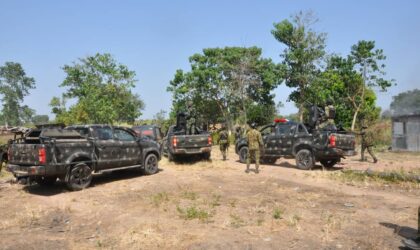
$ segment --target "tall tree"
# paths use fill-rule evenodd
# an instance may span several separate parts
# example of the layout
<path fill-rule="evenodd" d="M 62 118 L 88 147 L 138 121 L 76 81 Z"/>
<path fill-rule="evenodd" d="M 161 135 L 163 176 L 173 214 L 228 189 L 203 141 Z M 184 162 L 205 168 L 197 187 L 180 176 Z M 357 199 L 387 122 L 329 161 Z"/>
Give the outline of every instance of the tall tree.
<path fill-rule="evenodd" d="M 312 28 L 313 24 L 318 21 L 312 12 L 301 12 L 291 17 L 291 21 L 287 19 L 274 24 L 274 28 L 271 32 L 274 37 L 281 43 L 287 46 L 281 55 L 283 58 L 283 63 L 287 68 L 285 83 L 289 87 L 297 89 L 290 94 L 289 99 L 295 102 L 299 109 L 300 120 L 303 121 L 304 103 L 307 97 L 307 93 L 311 83 L 315 81 L 319 74 L 321 62 L 325 54 L 325 45 L 326 33 L 316 33 Z"/>
<path fill-rule="evenodd" d="M 351 53 L 347 59 L 353 64 L 354 68 L 358 69 L 360 73 L 363 80 L 362 86 L 357 87 L 357 96 L 354 98 L 360 100 L 357 104 L 354 101 L 354 105 L 355 111 L 353 117 L 352 125 L 351 129 L 354 130 L 355 124 L 358 117 L 360 111 L 364 108 L 364 104 L 366 92 L 366 87 L 379 87 L 381 91 L 385 91 L 393 84 L 393 80 L 387 80 L 382 77 L 385 75 L 385 64 L 382 62 L 387 58 L 383 53 L 383 49 L 375 49 L 375 41 L 368 41 L 361 40 L 357 44 L 353 45 L 351 49 Z"/>
<path fill-rule="evenodd" d="M 56 97 L 52 99 L 50 104 L 57 115 L 57 119 L 69 123 L 107 123 L 124 122 L 133 123 L 137 117 L 141 116 L 141 111 L 144 107 L 144 103 L 137 94 L 133 94 L 131 89 L 135 86 L 135 72 L 130 70 L 125 65 L 117 63 L 113 57 L 109 54 L 98 54 L 80 59 L 78 63 L 73 63 L 73 65 L 65 65 L 63 69 L 67 75 L 61 86 L 68 88 L 62 98 L 72 98 L 77 99 L 77 103 L 66 110 L 63 106 L 63 101 Z"/>
<path fill-rule="evenodd" d="M 261 57 L 261 49 L 256 47 L 245 48 L 241 47 L 226 47 L 224 48 L 214 48 L 204 49 L 202 54 L 196 54 L 190 57 L 191 71 L 187 72 L 180 70 L 177 71 L 174 78 L 170 83 L 168 90 L 173 93 L 173 110 L 175 112 L 192 107 L 196 116 L 203 120 L 215 122 L 224 120 L 230 126 L 235 118 L 242 116 L 246 123 L 247 111 L 247 107 L 253 103 L 263 105 L 274 105 L 272 91 L 281 82 L 282 72 L 282 66 L 274 63 L 269 59 L 265 59 Z"/>
<path fill-rule="evenodd" d="M 35 82 L 34 78 L 26 76 L 25 72 L 20 63 L 6 62 L 4 66 L 0 66 L 0 93 L 2 96 L 2 112 L 1 116 L 4 124 L 13 126 L 22 124 L 28 119 L 27 115 L 33 115 L 27 106 L 20 106 L 25 96 L 29 95 L 29 90 L 35 88 Z"/>

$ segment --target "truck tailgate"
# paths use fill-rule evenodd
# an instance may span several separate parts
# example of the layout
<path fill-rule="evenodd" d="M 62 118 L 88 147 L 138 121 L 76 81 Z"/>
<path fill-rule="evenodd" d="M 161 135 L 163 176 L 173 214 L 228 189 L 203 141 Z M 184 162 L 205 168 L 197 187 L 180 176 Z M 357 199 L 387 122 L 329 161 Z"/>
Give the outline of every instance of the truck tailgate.
<path fill-rule="evenodd" d="M 177 142 L 177 147 L 180 148 L 199 148 L 204 147 L 211 146 L 211 142 L 209 145 L 209 135 L 207 134 L 204 134 L 200 135 L 181 135 L 173 136 L 176 138 Z"/>
<path fill-rule="evenodd" d="M 351 133 L 345 133 L 347 134 L 339 133 L 335 133 L 331 134 L 334 135 L 336 139 L 336 147 L 343 150 L 354 150 L 355 148 L 355 135 Z"/>
<path fill-rule="evenodd" d="M 39 163 L 39 149 L 45 146 L 42 144 L 11 144 L 10 147 L 9 163 L 13 164 L 22 165 L 38 165 Z"/>

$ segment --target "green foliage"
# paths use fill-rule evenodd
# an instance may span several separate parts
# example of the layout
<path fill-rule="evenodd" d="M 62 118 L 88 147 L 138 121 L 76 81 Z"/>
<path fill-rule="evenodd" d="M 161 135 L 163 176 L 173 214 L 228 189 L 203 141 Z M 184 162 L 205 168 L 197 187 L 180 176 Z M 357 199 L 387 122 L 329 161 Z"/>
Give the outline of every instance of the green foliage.
<path fill-rule="evenodd" d="M 199 121 L 206 121 L 214 124 L 218 122 L 227 122 L 229 127 L 232 125 L 232 121 L 242 116 L 245 123 L 249 105 L 256 103 L 262 105 L 272 105 L 274 95 L 270 92 L 281 82 L 283 69 L 281 65 L 274 64 L 270 59 L 265 59 L 261 57 L 261 49 L 256 47 L 245 48 L 241 47 L 227 47 L 223 48 L 214 48 L 204 49 L 202 54 L 195 54 L 190 57 L 191 69 L 189 72 L 177 71 L 167 90 L 173 93 L 173 106 L 171 116 L 173 118 L 178 111 L 187 111 Z"/>
<path fill-rule="evenodd" d="M 34 117 L 33 115 L 32 122 L 35 124 L 45 124 L 49 122 L 49 116 L 47 115 L 35 115 Z"/>
<path fill-rule="evenodd" d="M 29 95 L 29 90 L 35 88 L 35 82 L 34 78 L 26 76 L 25 71 L 19 63 L 10 62 L 6 62 L 4 66 L 0 66 L 0 95 L 2 95 L 2 108 L 0 116 L 0 121 L 5 124 L 13 126 L 25 124 L 31 121 L 31 119 L 35 112 L 27 106 L 20 106 L 25 96 Z"/>
<path fill-rule="evenodd" d="M 135 85 L 135 72 L 129 70 L 126 65 L 118 64 L 110 54 L 97 54 L 94 56 L 89 56 L 85 58 L 79 59 L 79 63 L 73 63 L 73 65 L 65 65 L 63 69 L 67 75 L 61 86 L 68 88 L 61 99 L 56 97 L 52 99 L 50 104 L 58 122 L 63 122 L 67 124 L 76 123 L 106 123 L 110 124 L 120 122 L 133 123 L 137 117 L 141 116 L 141 111 L 144 107 L 144 103 L 137 94 L 133 94 L 131 90 Z M 68 109 L 65 108 L 65 102 L 67 98 L 73 98 L 77 99 L 77 103 Z"/>
<path fill-rule="evenodd" d="M 251 104 L 248 106 L 247 115 L 249 120 L 253 122 L 257 123 L 258 126 L 260 126 L 273 122 L 276 113 L 276 109 L 274 105 L 275 104 L 269 105 L 265 105 Z"/>
<path fill-rule="evenodd" d="M 273 211 L 273 218 L 276 219 L 282 219 L 282 216 L 284 212 L 283 210 L 279 208 L 275 208 Z"/>
<path fill-rule="evenodd" d="M 203 222 L 208 222 L 210 217 L 212 217 L 212 214 L 208 212 L 203 209 L 198 208 L 194 206 L 190 206 L 184 209 L 178 206 L 177 205 L 177 210 L 180 215 L 180 217 L 186 220 L 190 220 L 197 219 Z"/>
<path fill-rule="evenodd" d="M 278 41 L 286 46 L 286 48 L 281 55 L 283 58 L 283 63 L 287 70 L 285 82 L 288 87 L 296 88 L 288 98 L 298 104 L 301 121 L 304 108 L 303 104 L 307 97 L 307 92 L 311 85 L 317 78 L 320 72 L 320 62 L 325 54 L 325 44 L 326 34 L 322 33 L 317 33 L 310 27 L 317 21 L 312 12 L 300 12 L 291 17 L 291 21 L 287 19 L 274 24 L 274 29 L 270 32 Z"/>
<path fill-rule="evenodd" d="M 419 89 L 415 89 L 413 90 L 401 93 L 393 97 L 393 100 L 390 106 L 391 108 L 392 113 L 398 115 L 416 113 L 420 113 L 420 91 Z"/>

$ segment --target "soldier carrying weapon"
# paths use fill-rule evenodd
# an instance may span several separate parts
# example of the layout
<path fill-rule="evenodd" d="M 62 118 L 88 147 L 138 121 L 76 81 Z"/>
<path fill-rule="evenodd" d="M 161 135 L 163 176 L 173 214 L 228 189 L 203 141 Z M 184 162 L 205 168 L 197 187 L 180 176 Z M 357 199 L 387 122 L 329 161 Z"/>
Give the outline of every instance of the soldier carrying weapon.
<path fill-rule="evenodd" d="M 226 125 L 224 124 L 223 123 L 221 130 L 219 134 L 219 139 L 218 143 L 219 143 L 220 150 L 223 156 L 223 160 L 225 161 L 226 160 L 226 156 L 229 145 L 229 138 L 228 133 L 226 129 Z"/>

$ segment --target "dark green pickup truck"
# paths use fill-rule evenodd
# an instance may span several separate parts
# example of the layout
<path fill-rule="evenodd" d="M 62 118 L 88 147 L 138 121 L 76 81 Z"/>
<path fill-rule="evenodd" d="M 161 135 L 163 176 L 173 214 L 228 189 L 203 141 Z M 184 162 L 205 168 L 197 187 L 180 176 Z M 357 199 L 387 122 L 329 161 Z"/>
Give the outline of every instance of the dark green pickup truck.
<path fill-rule="evenodd" d="M 23 138 L 12 141 L 9 145 L 7 169 L 13 173 L 15 177 L 32 179 L 42 185 L 49 185 L 54 183 L 58 178 L 64 181 L 70 190 L 80 190 L 89 186 L 91 182 L 93 173 L 99 173 L 121 169 L 138 168 L 146 174 L 155 174 L 158 170 L 158 162 L 161 158 L 158 144 L 146 137 L 137 137 L 135 132 L 128 128 L 103 125 L 82 125 L 78 126 L 71 126 L 64 129 L 55 128 L 37 129 L 32 130 Z"/>
<path fill-rule="evenodd" d="M 355 135 L 344 131 L 318 130 L 312 130 L 308 131 L 307 127 L 303 124 L 282 119 L 277 122 L 265 126 L 260 129 L 263 138 L 264 146 L 261 153 L 261 161 L 269 163 L 273 163 L 278 159 L 282 157 L 287 158 L 295 158 L 297 167 L 301 169 L 308 170 L 312 168 L 318 160 L 324 167 L 332 167 L 341 160 L 344 156 L 350 156 L 355 154 Z M 245 162 L 248 149 L 246 138 L 239 139 L 235 146 L 236 153 L 238 154 L 241 162 Z"/>

